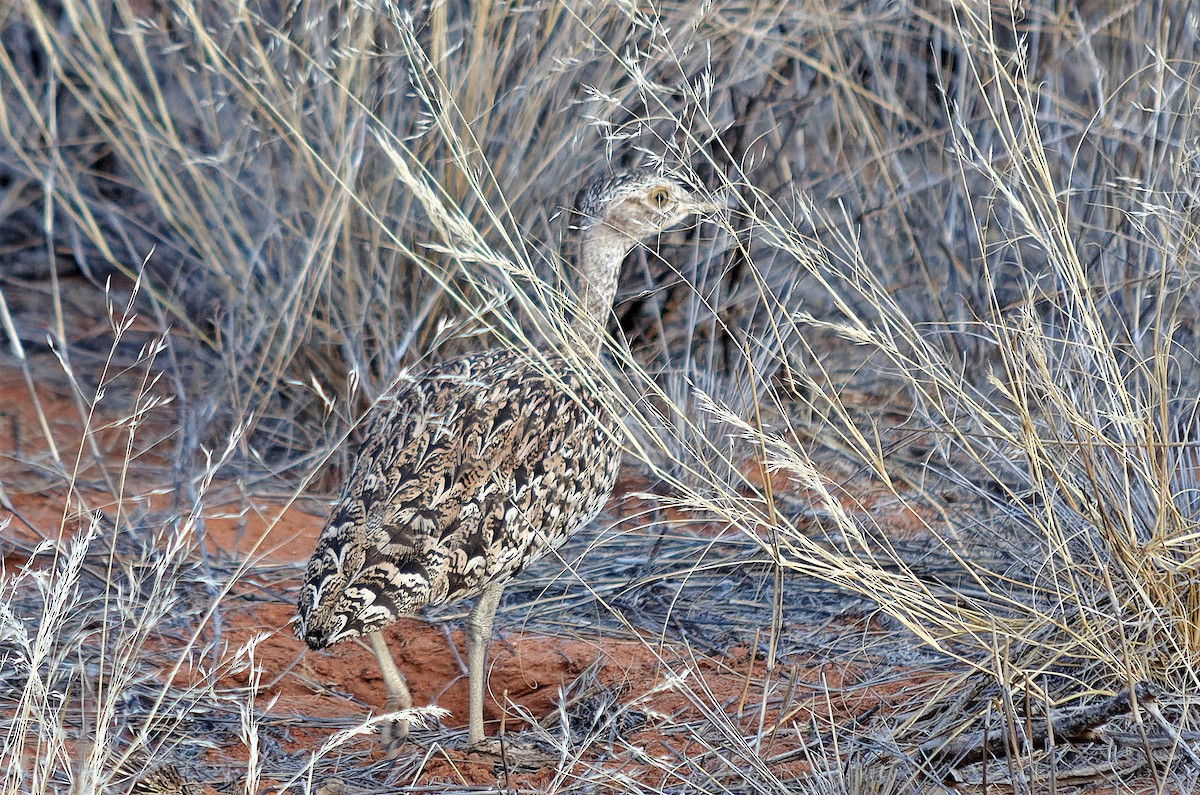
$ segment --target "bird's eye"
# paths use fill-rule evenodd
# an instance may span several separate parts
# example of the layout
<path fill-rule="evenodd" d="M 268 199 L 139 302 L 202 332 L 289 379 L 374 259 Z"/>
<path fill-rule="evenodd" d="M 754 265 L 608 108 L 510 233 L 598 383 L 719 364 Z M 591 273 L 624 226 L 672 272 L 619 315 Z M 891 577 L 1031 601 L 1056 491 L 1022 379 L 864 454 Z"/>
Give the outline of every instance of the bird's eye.
<path fill-rule="evenodd" d="M 661 186 L 652 189 L 648 195 L 649 202 L 660 210 L 664 209 L 670 201 L 670 192 L 668 188 Z"/>

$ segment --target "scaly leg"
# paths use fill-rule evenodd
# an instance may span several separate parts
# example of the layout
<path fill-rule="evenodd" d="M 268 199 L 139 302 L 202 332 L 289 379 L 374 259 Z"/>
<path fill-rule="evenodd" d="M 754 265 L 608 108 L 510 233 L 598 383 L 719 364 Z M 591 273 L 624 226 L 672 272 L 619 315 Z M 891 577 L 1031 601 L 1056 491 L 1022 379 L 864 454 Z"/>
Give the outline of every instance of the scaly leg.
<path fill-rule="evenodd" d="M 412 698 L 404 677 L 395 664 L 380 630 L 366 634 L 379 664 L 387 696 L 386 707 L 388 711 L 406 710 L 412 707 Z M 408 720 L 398 720 L 383 724 L 381 731 L 381 738 L 388 756 L 395 757 L 408 734 Z"/>
<path fill-rule="evenodd" d="M 468 669 L 469 681 L 469 746 L 480 745 L 484 740 L 483 717 L 483 704 L 485 688 L 487 652 L 491 638 L 494 616 L 504 588 L 503 583 L 491 583 L 485 587 L 467 620 Z"/>

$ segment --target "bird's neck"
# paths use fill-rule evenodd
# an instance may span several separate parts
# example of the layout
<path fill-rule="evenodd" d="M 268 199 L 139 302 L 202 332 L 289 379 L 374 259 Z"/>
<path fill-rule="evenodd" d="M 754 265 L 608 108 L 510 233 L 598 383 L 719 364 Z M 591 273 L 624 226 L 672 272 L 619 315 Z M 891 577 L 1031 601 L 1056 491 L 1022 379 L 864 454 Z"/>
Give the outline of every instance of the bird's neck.
<path fill-rule="evenodd" d="M 584 312 L 574 320 L 573 324 L 580 337 L 594 351 L 598 350 L 606 323 L 610 315 L 616 292 L 618 277 L 623 260 L 636 243 L 630 237 L 603 223 L 598 223 L 581 233 L 576 252 L 576 265 L 579 282 L 576 289 Z"/>

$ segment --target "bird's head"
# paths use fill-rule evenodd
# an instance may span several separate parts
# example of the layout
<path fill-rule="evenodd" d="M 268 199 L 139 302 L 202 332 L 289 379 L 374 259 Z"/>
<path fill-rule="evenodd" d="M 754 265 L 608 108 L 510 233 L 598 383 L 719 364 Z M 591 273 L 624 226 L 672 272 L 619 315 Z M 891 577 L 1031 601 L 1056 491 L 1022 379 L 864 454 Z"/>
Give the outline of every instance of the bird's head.
<path fill-rule="evenodd" d="M 705 197 L 672 174 L 633 171 L 619 173 L 611 177 L 593 182 L 582 194 L 577 205 L 580 228 L 586 231 L 600 227 L 617 232 L 628 241 L 630 249 L 638 241 L 650 238 L 672 227 L 693 215 L 710 216 L 725 208 L 725 204 Z"/>

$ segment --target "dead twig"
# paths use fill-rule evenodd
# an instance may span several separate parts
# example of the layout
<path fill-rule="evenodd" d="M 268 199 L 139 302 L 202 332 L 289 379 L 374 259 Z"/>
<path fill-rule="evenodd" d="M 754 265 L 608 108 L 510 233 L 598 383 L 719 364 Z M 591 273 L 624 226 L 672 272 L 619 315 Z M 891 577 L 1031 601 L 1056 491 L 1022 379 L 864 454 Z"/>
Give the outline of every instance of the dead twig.
<path fill-rule="evenodd" d="M 1145 705 L 1153 703 L 1157 697 L 1157 690 L 1148 682 L 1139 682 L 1130 690 L 1123 691 L 1105 701 L 1090 707 L 1048 720 L 1034 721 L 1029 738 L 1029 748 L 1043 750 L 1059 744 L 1087 744 L 1100 740 L 1097 730 L 1113 718 L 1131 712 L 1135 703 Z M 999 758 L 1010 753 L 1004 733 L 988 732 L 984 729 L 967 734 L 948 742 L 938 738 L 923 743 L 919 749 L 920 755 L 931 764 L 940 765 L 949 762 L 954 769 L 992 758 Z"/>

